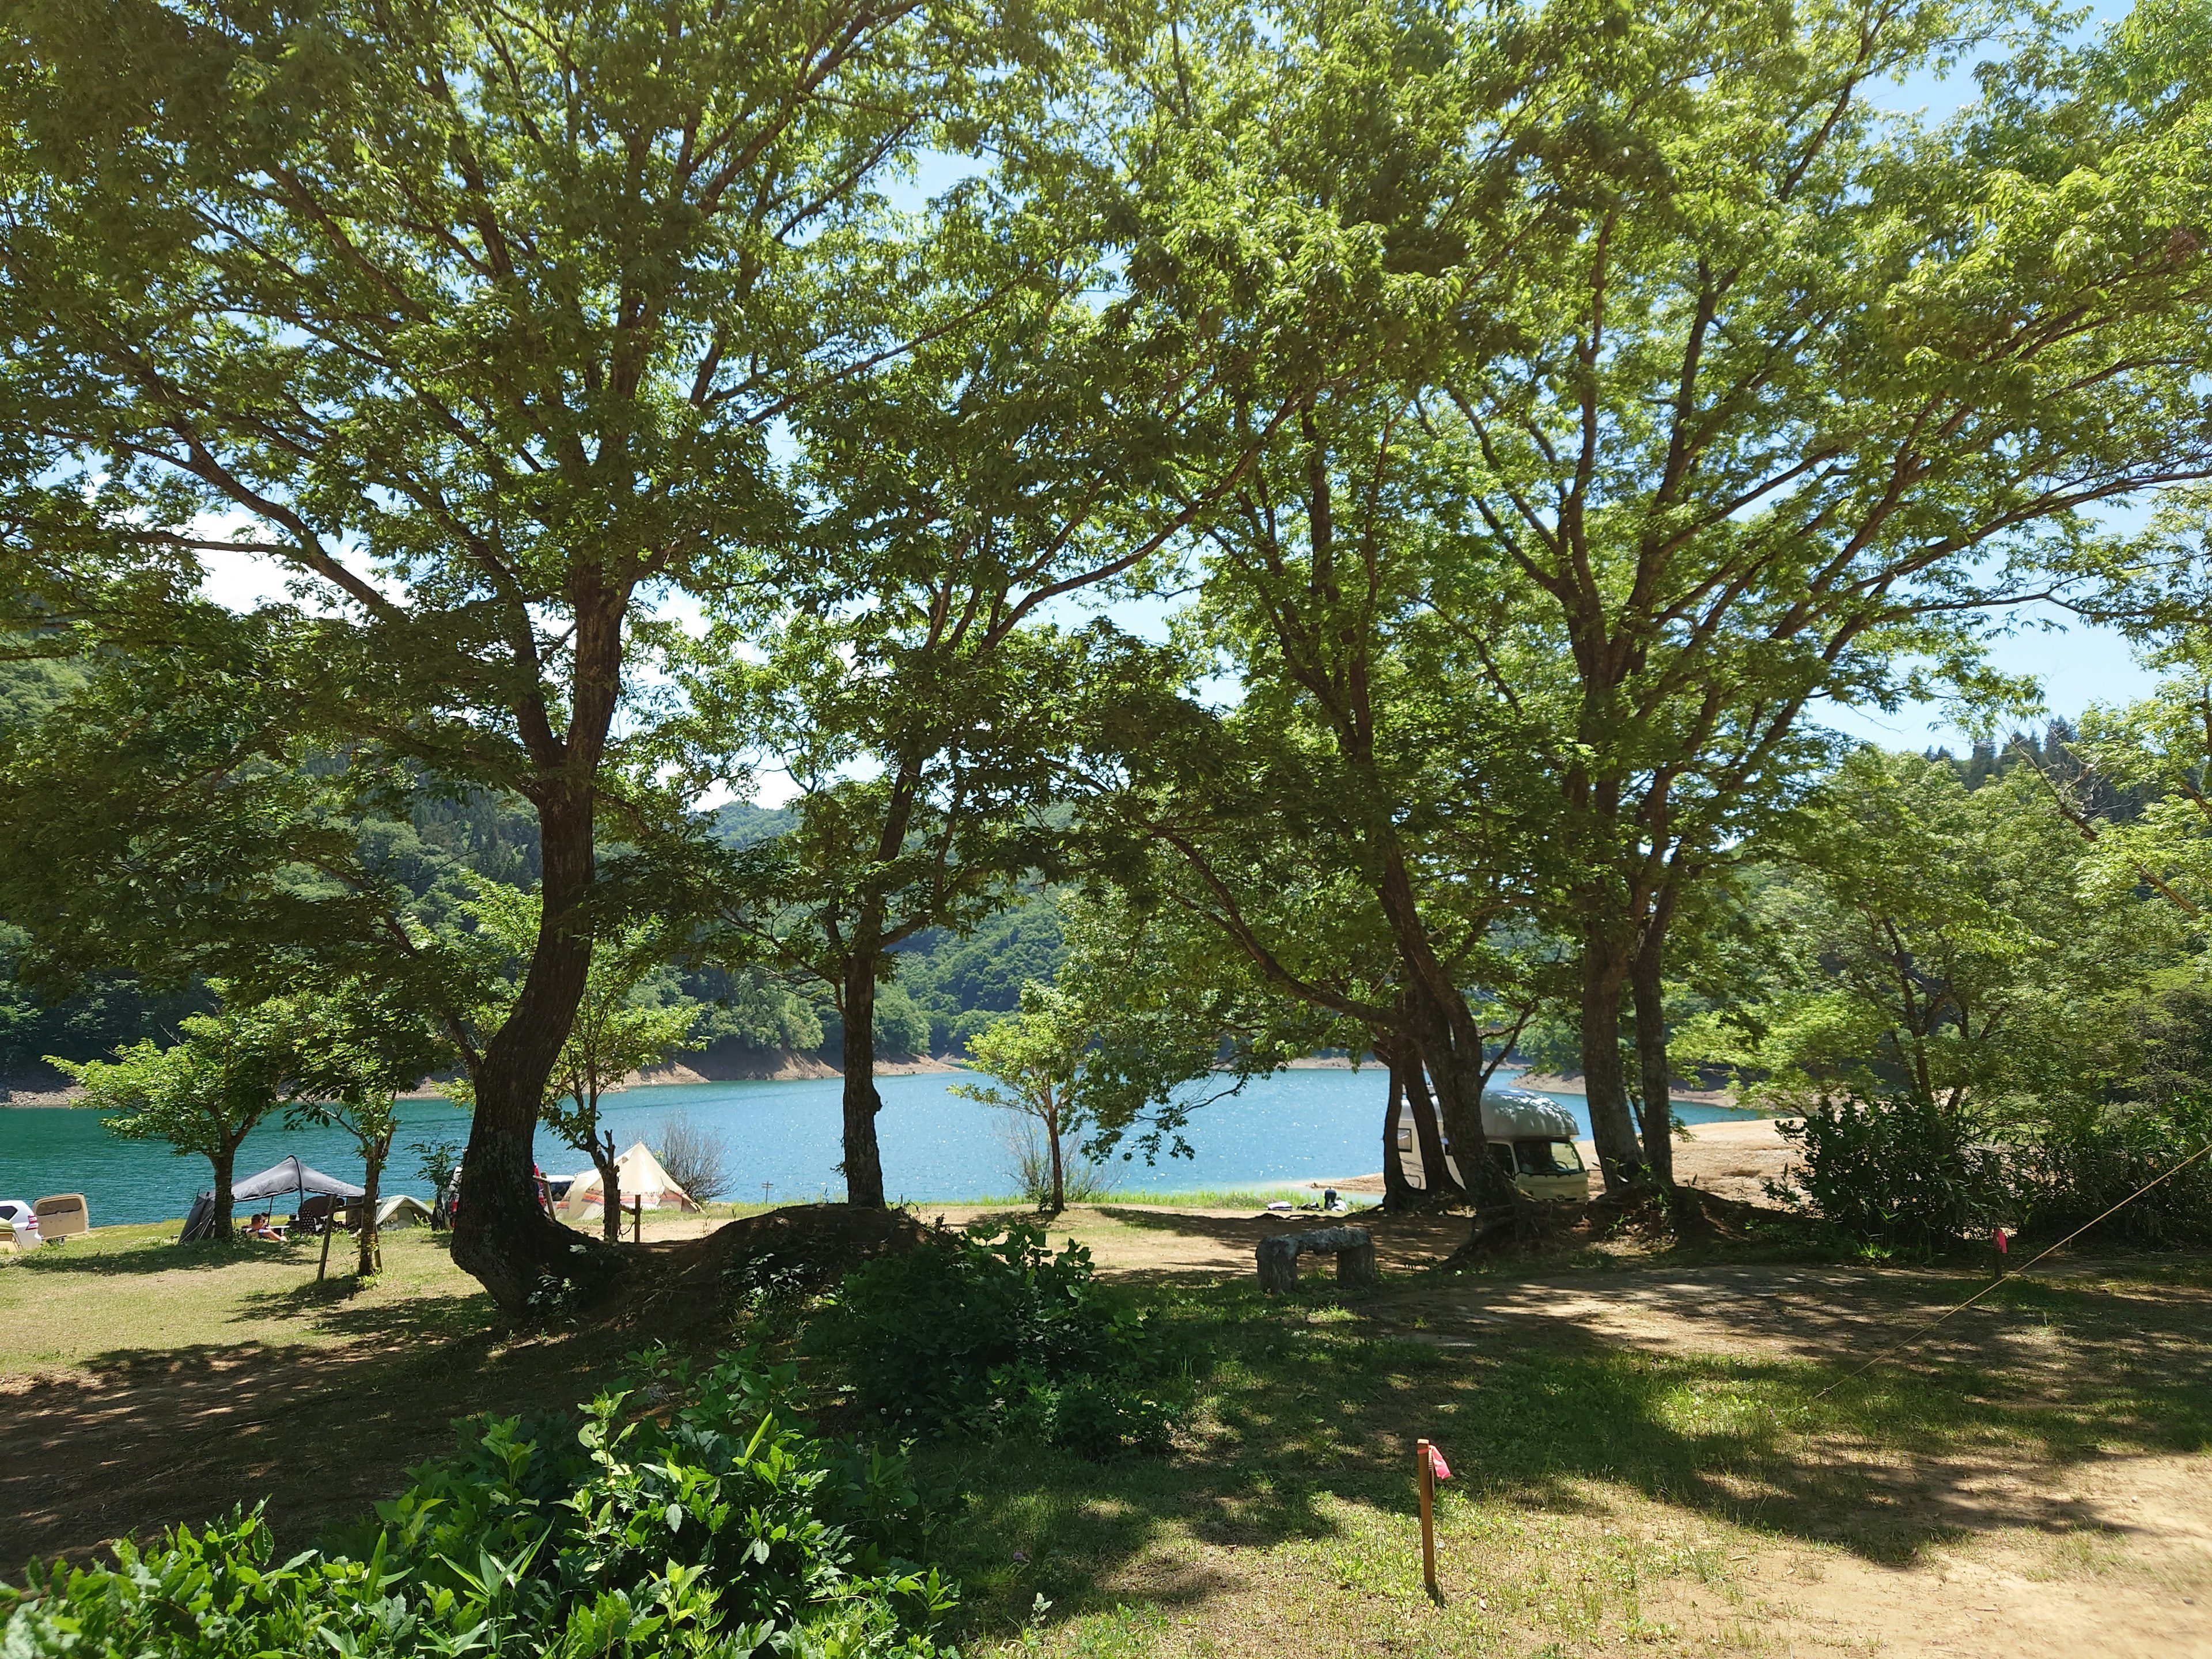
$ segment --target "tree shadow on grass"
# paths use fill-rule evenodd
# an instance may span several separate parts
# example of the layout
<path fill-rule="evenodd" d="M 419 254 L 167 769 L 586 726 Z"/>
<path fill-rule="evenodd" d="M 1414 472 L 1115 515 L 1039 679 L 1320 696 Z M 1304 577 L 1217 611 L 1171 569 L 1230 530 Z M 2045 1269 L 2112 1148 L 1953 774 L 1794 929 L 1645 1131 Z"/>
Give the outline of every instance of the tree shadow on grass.
<path fill-rule="evenodd" d="M 2054 1360 L 2033 1370 L 1989 1364 L 1972 1340 L 1849 1380 L 1852 1361 L 1653 1350 L 1580 1330 L 1517 1328 L 1475 1346 L 1444 1347 L 1425 1336 L 1378 1334 L 1372 1322 L 1342 1317 L 1325 1295 L 1265 1301 L 1240 1289 L 1181 1298 L 1161 1310 L 1162 1322 L 1213 1352 L 1209 1413 L 1175 1457 L 1097 1464 L 1032 1446 L 945 1447 L 929 1457 L 973 1498 L 947 1565 L 969 1584 L 974 1626 L 1000 1635 L 1016 1627 L 1041 1593 L 1073 1614 L 1111 1603 L 1101 1589 L 1147 1554 L 1146 1598 L 1167 1605 L 1204 1598 L 1221 1581 L 1218 1572 L 1170 1547 L 1178 1534 L 1224 1552 L 1339 1537 L 1347 1503 L 1413 1523 L 1413 1442 L 1425 1434 L 1446 1450 L 1456 1476 L 1447 1501 L 1610 1517 L 1607 1486 L 1771 1534 L 1838 1546 L 1873 1562 L 1907 1563 L 1931 1544 L 2026 1526 L 2061 1533 L 2113 1522 L 2069 1496 L 2069 1468 L 2112 1455 L 2190 1453 L 2212 1443 L 2212 1324 L 2197 1297 L 2146 1297 L 2109 1287 L 2022 1286 L 2003 1316 L 2060 1328 Z M 1887 1328 L 1903 1334 L 1895 1297 L 1888 1299 Z"/>
<path fill-rule="evenodd" d="M 11 1265 L 8 1270 L 45 1275 L 134 1276 L 179 1272 L 218 1272 L 241 1265 L 275 1262 L 312 1266 L 319 1254 L 320 1241 L 302 1238 L 279 1243 L 241 1240 L 180 1244 L 167 1239 L 139 1240 L 115 1248 L 73 1248 L 73 1242 L 47 1246 Z"/>
<path fill-rule="evenodd" d="M 251 1323 L 272 1318 L 305 1320 L 317 1334 L 349 1340 L 365 1340 L 387 1346 L 403 1342 L 435 1342 L 482 1334 L 498 1317 L 489 1297 L 480 1291 L 463 1296 L 408 1297 L 387 1301 L 362 1297 L 359 1282 L 349 1275 L 307 1281 L 292 1287 L 247 1293 L 241 1297 L 231 1322 Z"/>
<path fill-rule="evenodd" d="M 589 1332 L 498 1346 L 483 1332 L 452 1340 L 421 1340 L 401 1309 L 361 1310 L 365 1340 L 341 1350 L 252 1343 L 102 1354 L 70 1377 L 0 1389 L 0 1581 L 16 1581 L 32 1557 L 85 1557 L 115 1536 L 144 1537 L 178 1522 L 195 1524 L 265 1499 L 281 1552 L 304 1547 L 331 1520 L 356 1516 L 401 1487 L 408 1467 L 453 1449 L 453 1420 L 485 1410 L 507 1414 L 565 1410 L 587 1396 L 634 1343 Z M 367 1325 L 379 1318 L 389 1347 Z"/>

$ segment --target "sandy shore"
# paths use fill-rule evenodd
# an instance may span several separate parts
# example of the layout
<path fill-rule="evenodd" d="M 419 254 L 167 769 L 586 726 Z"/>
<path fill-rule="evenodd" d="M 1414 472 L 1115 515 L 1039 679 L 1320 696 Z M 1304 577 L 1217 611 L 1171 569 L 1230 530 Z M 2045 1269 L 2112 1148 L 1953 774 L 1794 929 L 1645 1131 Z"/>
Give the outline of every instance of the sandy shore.
<path fill-rule="evenodd" d="M 1585 1095 L 1585 1082 L 1580 1074 L 1556 1074 L 1528 1072 L 1515 1079 L 1515 1085 L 1544 1092 Z M 1734 1107 L 1737 1103 L 1732 1091 L 1698 1089 L 1677 1081 L 1669 1087 L 1671 1099 L 1705 1104 Z"/>
<path fill-rule="evenodd" d="M 1674 1141 L 1675 1176 L 1679 1184 L 1692 1185 L 1735 1200 L 1771 1205 L 1765 1183 L 1779 1178 L 1794 1155 L 1794 1147 L 1780 1135 L 1778 1119 L 1690 1125 Z M 1373 1195 L 1384 1191 L 1383 1176 L 1380 1172 L 1300 1182 L 1315 1190 L 1333 1188 L 1340 1192 Z M 1595 1170 L 1597 1162 L 1595 1144 L 1584 1139 L 1577 1143 L 1584 1164 Z"/>

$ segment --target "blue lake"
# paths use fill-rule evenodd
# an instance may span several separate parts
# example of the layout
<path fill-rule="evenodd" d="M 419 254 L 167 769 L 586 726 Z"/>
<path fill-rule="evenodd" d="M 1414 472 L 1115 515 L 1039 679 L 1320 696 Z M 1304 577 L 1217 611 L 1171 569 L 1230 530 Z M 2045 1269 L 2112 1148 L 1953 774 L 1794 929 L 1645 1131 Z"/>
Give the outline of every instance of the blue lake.
<path fill-rule="evenodd" d="M 1388 1074 L 1373 1068 L 1291 1070 L 1252 1082 L 1241 1094 L 1204 1106 L 1186 1131 L 1194 1156 L 1118 1164 L 1124 1188 L 1158 1192 L 1279 1183 L 1356 1176 L 1381 1168 L 1381 1118 Z M 679 1112 L 723 1139 L 739 1199 L 799 1201 L 840 1196 L 840 1080 L 737 1082 L 639 1088 L 612 1097 L 602 1108 L 619 1146 L 652 1138 L 658 1125 Z M 94 1225 L 179 1218 L 211 1178 L 204 1158 L 178 1157 L 161 1144 L 118 1140 L 92 1111 L 64 1108 L 0 1108 L 0 1197 L 33 1200 L 55 1192 L 84 1192 Z M 1006 1194 L 1016 1187 L 1000 1112 L 949 1093 L 959 1078 L 940 1073 L 879 1079 L 884 1109 L 878 1121 L 889 1193 L 895 1199 L 952 1202 Z M 362 1171 L 349 1138 L 332 1128 L 289 1129 L 280 1121 L 259 1127 L 241 1147 L 235 1170 L 241 1178 L 295 1152 L 309 1165 L 356 1182 Z M 384 1190 L 430 1195 L 405 1147 L 410 1140 L 465 1139 L 469 1119 L 448 1102 L 402 1102 L 402 1123 Z M 540 1130 L 538 1161 L 550 1174 L 573 1174 L 589 1160 Z M 1678 1103 L 1678 1115 L 1692 1123 L 1749 1115 L 1718 1108 Z M 1553 1096 L 1577 1115 L 1587 1135 L 1587 1110 L 1580 1095 Z"/>

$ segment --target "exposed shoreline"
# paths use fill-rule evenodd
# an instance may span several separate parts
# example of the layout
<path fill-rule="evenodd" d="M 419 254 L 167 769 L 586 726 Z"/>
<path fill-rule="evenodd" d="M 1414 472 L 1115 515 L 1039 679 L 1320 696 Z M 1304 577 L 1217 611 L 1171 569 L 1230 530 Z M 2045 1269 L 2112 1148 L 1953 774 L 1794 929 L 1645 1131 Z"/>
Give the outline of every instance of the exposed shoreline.
<path fill-rule="evenodd" d="M 1516 1077 L 1515 1085 L 1543 1092 L 1586 1095 L 1586 1086 L 1581 1074 L 1563 1075 L 1530 1072 Z M 1669 1084 L 1669 1099 L 1743 1110 L 1732 1091 L 1698 1089 L 1676 1080 Z"/>

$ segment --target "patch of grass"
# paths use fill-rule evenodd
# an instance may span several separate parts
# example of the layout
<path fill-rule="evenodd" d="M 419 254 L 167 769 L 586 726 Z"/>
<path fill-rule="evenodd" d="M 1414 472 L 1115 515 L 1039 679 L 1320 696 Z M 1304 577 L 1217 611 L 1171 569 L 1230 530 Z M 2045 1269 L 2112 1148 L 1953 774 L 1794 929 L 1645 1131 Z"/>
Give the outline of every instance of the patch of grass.
<path fill-rule="evenodd" d="M 1984 1299 L 1986 1337 L 1931 1344 L 1844 1382 L 1881 1338 L 1830 1363 L 1630 1346 L 1589 1326 L 1500 1337 L 1467 1316 L 1527 1268 L 1401 1280 L 1379 1297 L 1340 1297 L 1321 1278 L 1272 1299 L 1241 1282 L 1143 1290 L 1170 1352 L 1188 1356 L 1199 1410 L 1170 1456 L 1096 1462 L 1018 1440 L 934 1445 L 918 1462 L 955 1506 L 942 1533 L 943 1565 L 963 1583 L 961 1648 L 972 1659 L 1213 1656 L 1268 1647 L 1321 1659 L 1423 1659 L 1430 1654 L 1786 1651 L 1774 1595 L 1784 1556 L 1807 1584 L 1843 1552 L 1884 1563 L 2019 1524 L 2002 1475 L 2047 1490 L 2076 1459 L 2212 1449 L 2212 1259 L 2078 1263 L 2065 1279 L 2012 1281 Z M 167 1243 L 175 1229 L 113 1230 L 0 1267 L 0 1373 L 40 1347 L 100 1378 L 67 1424 L 63 1389 L 19 1394 L 2 1430 L 14 1460 L 0 1474 L 0 1523 L 63 1487 L 86 1492 L 69 1540 L 224 1509 L 240 1486 L 315 1502 L 281 1518 L 292 1547 L 309 1519 L 362 1510 L 400 1463 L 442 1449 L 446 1417 L 576 1398 L 610 1358 L 590 1334 L 487 1342 L 488 1308 L 428 1234 L 392 1234 L 379 1281 L 314 1289 L 312 1244 L 192 1254 Z M 1960 1301 L 1985 1283 L 1966 1272 L 1810 1275 L 1795 1298 L 1856 1294 L 1881 1309 Z M 1439 1495 L 1440 1607 L 1422 1594 L 1412 1452 L 1422 1434 L 1442 1445 L 1457 1476 Z M 2101 1536 L 2038 1554 L 2056 1577 L 2117 1574 Z M 1633 1297 L 1633 1263 L 1571 1279 L 1575 1296 Z M 1121 1224 L 1091 1212 L 1079 1228 L 1107 1262 Z M 118 1476 L 96 1490 L 73 1475 L 96 1462 Z M 118 1504 L 127 1477 L 143 1480 L 136 1511 Z M 1407 1304 L 1386 1328 L 1377 1302 Z"/>
<path fill-rule="evenodd" d="M 1317 1655 L 1596 1651 L 1624 1642 L 1713 1651 L 1762 1651 L 1771 1632 L 1749 1563 L 1778 1550 L 1844 1550 L 1875 1561 L 1907 1563 L 1931 1545 L 2014 1524 L 2005 1497 L 1950 1478 L 1958 1468 L 2008 1467 L 2031 1479 L 2099 1452 L 2186 1453 L 2212 1434 L 2212 1331 L 2181 1309 L 2152 1331 L 2102 1283 L 2007 1287 L 2021 1308 L 2064 1320 L 2072 1364 L 2029 1375 L 1944 1361 L 1914 1370 L 1888 1364 L 1850 1382 L 1845 1364 L 1522 1341 L 1473 1352 L 1408 1336 L 1382 1336 L 1325 1290 L 1267 1300 L 1239 1286 L 1156 1293 L 1154 1317 L 1188 1350 L 1207 1357 L 1200 1416 L 1171 1458 L 1097 1464 L 1023 1444 L 939 1447 L 923 1462 L 946 1487 L 966 1494 L 947 1565 L 967 1586 L 965 1648 L 1043 1655 L 1207 1654 L 1277 1644 Z M 1445 1449 L 1456 1477 L 1438 1497 L 1441 1607 L 1421 1595 L 1412 1446 L 1424 1434 Z M 2065 1556 L 2061 1571 L 2097 1571 L 2097 1562 Z"/>
<path fill-rule="evenodd" d="M 120 1351 L 170 1352 L 213 1343 L 228 1346 L 326 1347 L 365 1338 L 408 1342 L 483 1331 L 490 1321 L 490 1304 L 476 1282 L 453 1265 L 442 1238 L 419 1229 L 387 1232 L 382 1240 L 383 1273 L 362 1285 L 354 1280 L 352 1243 L 343 1237 L 333 1239 L 329 1276 L 318 1285 L 320 1239 L 177 1245 L 173 1226 L 112 1227 L 24 1254 L 0 1270 L 0 1377 L 77 1368 Z"/>

